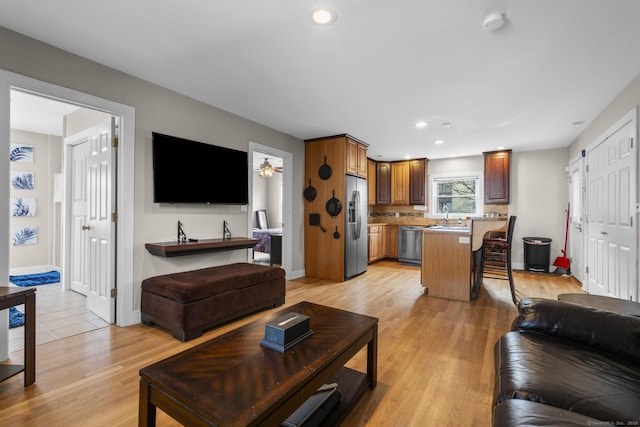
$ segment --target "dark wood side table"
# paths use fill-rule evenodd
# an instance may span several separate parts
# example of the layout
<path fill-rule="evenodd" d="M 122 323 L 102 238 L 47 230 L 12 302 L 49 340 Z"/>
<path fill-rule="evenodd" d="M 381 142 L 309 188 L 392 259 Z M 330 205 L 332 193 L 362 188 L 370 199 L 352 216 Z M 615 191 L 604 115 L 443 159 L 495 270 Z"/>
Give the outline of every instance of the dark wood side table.
<path fill-rule="evenodd" d="M 24 365 L 18 365 L 0 364 L 0 381 L 7 379 L 19 373 L 24 371 L 24 386 L 27 387 L 35 382 L 35 330 L 36 316 L 35 293 L 35 288 L 7 287 L 0 287 L 0 310 L 4 310 L 24 303 L 25 311 L 24 352 Z"/>
<path fill-rule="evenodd" d="M 640 316 L 640 303 L 606 296 L 576 293 L 558 294 L 558 300 L 582 305 L 627 315 Z"/>

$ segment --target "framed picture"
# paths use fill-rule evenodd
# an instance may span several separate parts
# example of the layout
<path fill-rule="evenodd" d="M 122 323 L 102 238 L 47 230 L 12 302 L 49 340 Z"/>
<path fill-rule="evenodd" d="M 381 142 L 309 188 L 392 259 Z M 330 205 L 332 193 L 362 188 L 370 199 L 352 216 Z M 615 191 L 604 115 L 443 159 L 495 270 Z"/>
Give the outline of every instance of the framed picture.
<path fill-rule="evenodd" d="M 11 216 L 17 217 L 32 216 L 36 216 L 36 200 L 31 198 L 11 198 L 10 201 Z"/>
<path fill-rule="evenodd" d="M 10 143 L 10 162 L 33 163 L 34 149 L 33 145 L 24 144 L 18 143 Z"/>
<path fill-rule="evenodd" d="M 12 227 L 12 241 L 14 246 L 26 245 L 30 245 L 37 244 L 37 238 L 38 236 L 37 227 L 33 226 L 34 227 Z"/>
<path fill-rule="evenodd" d="M 17 190 L 34 190 L 34 176 L 33 172 L 25 171 L 20 171 L 12 170 L 10 174 L 11 188 Z"/>

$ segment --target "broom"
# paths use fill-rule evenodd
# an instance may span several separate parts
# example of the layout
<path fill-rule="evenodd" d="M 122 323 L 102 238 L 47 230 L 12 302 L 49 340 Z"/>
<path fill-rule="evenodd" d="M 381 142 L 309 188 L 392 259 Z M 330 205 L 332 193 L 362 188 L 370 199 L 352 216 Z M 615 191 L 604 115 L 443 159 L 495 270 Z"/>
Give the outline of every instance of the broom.
<path fill-rule="evenodd" d="M 557 267 L 554 273 L 563 274 L 570 274 L 570 261 L 566 254 L 568 235 L 568 231 L 570 212 L 570 203 L 567 208 L 567 214 L 566 221 L 565 234 L 564 249 L 560 252 L 562 252 L 562 256 L 557 257 L 554 262 L 553 265 Z"/>

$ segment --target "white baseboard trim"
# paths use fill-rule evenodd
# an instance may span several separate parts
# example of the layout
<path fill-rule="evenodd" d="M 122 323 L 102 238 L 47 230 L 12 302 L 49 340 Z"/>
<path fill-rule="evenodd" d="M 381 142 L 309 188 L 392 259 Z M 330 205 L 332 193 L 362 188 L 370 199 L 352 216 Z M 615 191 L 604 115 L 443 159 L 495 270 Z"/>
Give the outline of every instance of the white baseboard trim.
<path fill-rule="evenodd" d="M 305 270 L 303 269 L 299 269 L 301 270 L 296 270 L 292 271 L 291 275 L 287 276 L 286 278 L 287 280 L 291 280 L 303 277 L 305 276 Z"/>

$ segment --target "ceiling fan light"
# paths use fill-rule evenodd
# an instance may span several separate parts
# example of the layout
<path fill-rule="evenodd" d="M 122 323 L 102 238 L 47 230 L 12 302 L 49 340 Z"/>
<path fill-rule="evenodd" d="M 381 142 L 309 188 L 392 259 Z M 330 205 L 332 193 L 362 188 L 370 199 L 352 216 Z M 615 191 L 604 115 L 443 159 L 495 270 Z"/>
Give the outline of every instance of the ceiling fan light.
<path fill-rule="evenodd" d="M 260 169 L 257 175 L 261 178 L 268 179 L 272 177 L 274 169 L 272 165 L 269 163 L 267 158 L 265 158 L 265 161 L 260 165 Z"/>

